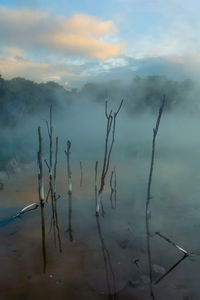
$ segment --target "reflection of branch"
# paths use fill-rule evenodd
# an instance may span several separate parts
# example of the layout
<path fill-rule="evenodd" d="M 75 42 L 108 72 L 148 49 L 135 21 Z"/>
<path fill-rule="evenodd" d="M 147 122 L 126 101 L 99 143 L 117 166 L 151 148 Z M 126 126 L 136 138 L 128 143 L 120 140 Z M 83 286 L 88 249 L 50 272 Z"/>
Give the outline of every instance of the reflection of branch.
<path fill-rule="evenodd" d="M 67 231 L 69 234 L 69 238 L 70 242 L 73 242 L 73 236 L 72 231 L 73 233 L 72 228 L 72 222 L 71 224 L 72 220 L 72 201 L 71 194 L 69 194 L 68 201 L 69 206 L 68 207 L 68 226 Z"/>
<path fill-rule="evenodd" d="M 80 160 L 80 170 L 81 174 L 80 181 L 80 187 L 82 187 L 83 176 L 83 172 L 82 163 Z"/>
<path fill-rule="evenodd" d="M 54 200 L 55 216 L 55 224 L 57 231 L 57 235 L 59 246 L 59 250 L 61 254 L 62 251 L 62 246 L 61 242 L 60 231 L 58 221 L 57 206 L 57 199 L 59 198 L 56 198 L 56 194 L 54 192 Z"/>
<path fill-rule="evenodd" d="M 60 231 L 58 222 L 57 205 L 57 200 L 58 200 L 60 196 L 58 194 L 58 197 L 55 191 L 54 193 L 53 185 L 51 181 L 50 184 L 50 192 L 51 200 L 52 214 L 50 226 L 50 232 L 52 228 L 53 225 L 54 242 L 56 248 L 56 230 L 57 232 L 57 237 L 59 245 L 59 251 L 62 252 L 62 248 L 60 235 Z"/>
<path fill-rule="evenodd" d="M 96 161 L 95 166 L 95 203 L 97 206 L 97 187 L 98 189 L 97 184 L 97 177 L 98 165 L 98 161 Z"/>
<path fill-rule="evenodd" d="M 110 198 L 111 206 L 114 210 L 116 207 L 116 192 L 117 194 L 116 185 L 116 171 L 114 167 L 114 171 L 111 172 L 110 183 L 110 187 L 111 191 Z M 114 176 L 114 188 L 113 185 L 113 174 Z M 113 192 L 114 194 L 114 204 L 113 201 Z"/>
<path fill-rule="evenodd" d="M 46 271 L 46 249 L 45 234 L 45 224 L 44 209 L 44 204 L 42 203 L 40 204 L 41 210 L 41 223 L 42 239 L 42 248 L 43 264 L 43 273 L 47 272 Z"/>
<path fill-rule="evenodd" d="M 177 262 L 164 274 L 158 279 L 153 283 L 156 284 L 157 284 L 163 279 L 174 269 L 188 256 L 188 254 L 184 254 L 182 258 Z"/>
<path fill-rule="evenodd" d="M 53 227 L 54 243 L 56 248 L 56 230 L 57 232 L 57 237 L 59 245 L 59 251 L 62 252 L 62 247 L 61 243 L 60 232 L 58 222 L 57 205 L 57 201 L 60 197 L 56 192 L 56 175 L 58 151 L 58 137 L 56 137 L 55 159 L 54 164 L 53 173 L 53 177 L 51 172 L 49 179 L 49 188 L 47 196 L 47 201 L 50 194 L 51 199 L 52 217 L 51 216 L 50 231 L 51 231 L 53 225 Z M 52 152 L 50 155 L 51 159 L 51 164 L 53 164 L 52 156 Z M 50 117 L 50 124 L 52 124 L 52 120 L 51 122 L 52 117 Z M 52 138 L 52 135 L 50 135 L 50 138 Z M 52 150 L 52 145 L 51 148 Z"/>
<path fill-rule="evenodd" d="M 188 256 L 189 256 L 188 252 L 178 245 L 172 241 L 168 238 L 163 235 L 159 232 L 155 232 L 158 236 L 162 238 L 169 243 L 179 250 L 183 253 L 183 257 L 179 260 L 164 274 L 158 279 L 155 282 L 155 284 L 157 284 L 172 271 L 176 267 Z"/>
<path fill-rule="evenodd" d="M 108 296 L 110 300 L 115 300 L 117 299 L 116 290 L 115 275 L 112 266 L 109 252 L 107 248 L 106 247 L 105 243 L 101 230 L 101 228 L 98 215 L 96 217 L 98 233 L 100 239 L 102 250 L 103 257 L 104 261 L 106 277 L 106 281 L 108 292 L 109 293 Z"/>
<path fill-rule="evenodd" d="M 149 175 L 147 193 L 146 205 L 145 218 L 146 224 L 147 244 L 147 248 L 148 260 L 149 268 L 150 288 L 150 294 L 153 300 L 154 299 L 155 299 L 152 286 L 152 280 L 153 282 L 152 273 L 152 261 L 151 254 L 150 239 L 149 220 L 150 216 L 150 212 L 149 208 L 151 196 L 151 186 L 153 170 L 154 162 L 155 149 L 155 145 L 156 137 L 158 132 L 160 121 L 162 114 L 164 106 L 165 101 L 165 97 L 164 96 L 162 104 L 160 108 L 155 128 L 153 128 L 153 134 L 152 151 L 151 162 Z"/>

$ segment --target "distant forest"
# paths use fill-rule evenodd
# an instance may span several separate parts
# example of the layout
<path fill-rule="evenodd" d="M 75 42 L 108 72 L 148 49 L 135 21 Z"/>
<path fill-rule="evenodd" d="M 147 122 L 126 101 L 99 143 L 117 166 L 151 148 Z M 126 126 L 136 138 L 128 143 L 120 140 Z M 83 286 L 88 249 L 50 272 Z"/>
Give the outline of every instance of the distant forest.
<path fill-rule="evenodd" d="M 170 80 L 163 76 L 134 77 L 130 83 L 123 84 L 119 81 L 111 81 L 103 83 L 86 83 L 81 89 L 72 88 L 71 90 L 67 90 L 62 86 L 54 82 L 38 83 L 22 78 L 16 78 L 9 80 L 5 80 L 0 75 L 0 125 L 3 127 L 14 127 L 24 114 L 36 115 L 41 114 L 49 108 L 52 103 L 55 111 L 60 109 L 64 105 L 69 105 L 74 102 L 86 99 L 95 102 L 104 102 L 110 98 L 114 101 L 118 102 L 123 98 L 126 104 L 125 108 L 129 114 L 140 113 L 146 110 L 156 113 L 164 94 L 168 98 L 165 110 L 169 111 L 182 107 L 185 103 L 193 106 L 194 111 L 196 110 L 197 100 L 200 94 L 200 87 L 193 80 L 178 81 Z"/>

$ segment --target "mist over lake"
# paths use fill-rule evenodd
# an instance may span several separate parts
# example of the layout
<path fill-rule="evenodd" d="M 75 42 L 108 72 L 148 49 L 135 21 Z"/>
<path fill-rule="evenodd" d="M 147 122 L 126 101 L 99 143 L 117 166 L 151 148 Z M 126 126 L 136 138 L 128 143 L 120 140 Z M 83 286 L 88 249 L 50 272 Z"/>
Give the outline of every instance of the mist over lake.
<path fill-rule="evenodd" d="M 84 299 L 150 299 L 150 285 L 152 285 L 155 299 L 197 299 L 199 294 L 199 246 L 198 237 L 200 225 L 199 220 L 200 209 L 199 196 L 200 167 L 199 152 L 200 147 L 199 130 L 200 126 L 198 93 L 199 87 L 195 81 L 173 81 L 163 77 L 151 77 L 135 78 L 127 85 L 117 82 L 89 83 L 79 89 L 66 91 L 63 87 L 52 82 L 45 84 L 37 84 L 24 79 L 0 80 L 1 87 L 5 96 L 1 102 L 1 148 L 0 152 L 1 170 L 1 198 L 0 211 L 2 270 L 1 284 L 4 288 L 2 292 L 2 299 L 57 299 Z M 124 100 L 116 119 L 115 136 L 108 172 L 105 178 L 105 184 L 101 198 L 104 215 L 95 216 L 95 164 L 98 160 L 97 179 L 97 189 L 100 187 L 105 150 L 106 125 L 105 104 L 106 100 L 108 112 L 117 110 L 122 99 Z M 156 139 L 151 191 L 149 224 L 150 232 L 152 282 L 149 278 L 148 254 L 146 241 L 147 235 L 145 224 L 145 209 L 152 150 L 153 131 L 164 95 L 166 99 Z M 50 107 L 52 108 L 53 150 L 52 155 L 54 163 L 56 150 L 55 140 L 58 136 L 57 175 L 54 190 L 54 196 L 50 197 L 49 170 L 44 162 L 45 158 L 49 167 L 49 145 Z M 42 206 L 38 193 L 38 175 L 37 154 L 39 150 L 38 127 L 41 126 L 45 200 Z M 68 139 L 71 143 L 70 158 L 72 192 L 69 193 L 68 166 L 65 152 Z M 38 96 L 41 102 L 35 102 Z M 182 250 L 187 252 L 186 258 Z"/>

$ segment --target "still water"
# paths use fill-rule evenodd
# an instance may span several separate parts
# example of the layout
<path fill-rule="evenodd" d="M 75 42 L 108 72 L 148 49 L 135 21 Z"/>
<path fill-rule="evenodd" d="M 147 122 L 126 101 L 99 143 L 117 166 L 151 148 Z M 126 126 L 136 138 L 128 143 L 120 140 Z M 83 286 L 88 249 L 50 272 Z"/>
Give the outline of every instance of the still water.
<path fill-rule="evenodd" d="M 134 300 L 151 299 L 149 289 L 149 273 L 146 246 L 145 217 L 145 204 L 149 165 L 149 160 L 140 158 L 136 160 L 113 162 L 110 171 L 116 166 L 116 186 L 112 194 L 109 183 L 110 175 L 109 173 L 102 200 L 105 213 L 104 217 L 95 218 L 94 162 L 86 161 L 82 163 L 83 172 L 82 179 L 78 163 L 74 162 L 72 166 L 72 173 L 73 191 L 70 198 L 67 192 L 67 180 L 65 172 L 62 168 L 58 169 L 56 190 L 60 197 L 52 203 L 50 197 L 45 205 L 22 215 L 18 218 L 13 218 L 23 207 L 38 201 L 38 188 L 37 175 L 35 171 L 27 170 L 4 181 L 4 189 L 0 191 L 0 258 L 1 262 L 0 283 L 0 300 L 21 299 L 75 300 L 77 299 L 98 300 L 109 299 Z M 199 181 L 198 168 L 185 162 L 157 159 L 155 166 L 152 187 L 151 212 L 150 224 L 153 277 L 153 289 L 156 300 L 200 300 L 199 280 L 200 276 L 200 245 L 199 241 L 200 227 L 200 218 Z M 155 234 L 157 230 L 181 247 L 188 251 L 190 255 L 178 264 L 183 255 L 177 248 Z M 159 279 L 174 265 L 174 269 L 165 276 L 158 284 L 154 284 Z M 45 189 L 48 193 L 48 177 L 46 173 Z"/>

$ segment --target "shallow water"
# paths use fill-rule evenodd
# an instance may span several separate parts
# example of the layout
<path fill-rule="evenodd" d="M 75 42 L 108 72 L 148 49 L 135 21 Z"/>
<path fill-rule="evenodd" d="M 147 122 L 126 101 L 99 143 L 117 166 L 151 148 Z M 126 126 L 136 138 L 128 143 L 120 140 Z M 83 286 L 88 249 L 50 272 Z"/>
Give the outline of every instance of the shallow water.
<path fill-rule="evenodd" d="M 103 195 L 104 217 L 95 218 L 94 167 L 94 162 L 83 162 L 83 170 L 82 187 L 80 183 L 80 171 L 78 163 L 72 163 L 73 192 L 70 200 L 67 191 L 67 180 L 64 170 L 58 170 L 56 192 L 61 196 L 54 204 L 54 217 L 52 221 L 52 207 L 50 198 L 43 208 L 39 207 L 35 210 L 26 213 L 17 218 L 12 218 L 25 206 L 38 201 L 38 193 L 37 176 L 30 170 L 4 181 L 5 187 L 1 192 L 0 213 L 0 234 L 1 242 L 0 251 L 1 263 L 0 286 L 0 299 L 53 299 L 123 299 L 150 299 L 146 243 L 145 220 L 145 203 L 149 166 L 149 160 L 140 157 L 139 159 L 114 163 L 111 168 L 115 165 L 117 174 L 116 199 L 116 209 L 111 208 L 110 197 L 109 174 Z M 163 161 L 161 156 L 155 163 L 152 186 L 151 215 L 150 225 L 151 231 L 151 245 L 154 282 L 182 258 L 183 254 L 173 246 L 155 234 L 157 230 L 188 251 L 190 255 L 179 264 L 165 277 L 157 284 L 153 284 L 155 299 L 164 300 L 174 299 L 191 300 L 196 300 L 200 298 L 199 284 L 200 266 L 200 246 L 198 238 L 200 231 L 200 214 L 199 187 L 200 177 L 198 169 L 184 161 L 179 162 L 171 160 Z M 48 177 L 46 173 L 46 194 L 48 190 Z"/>

